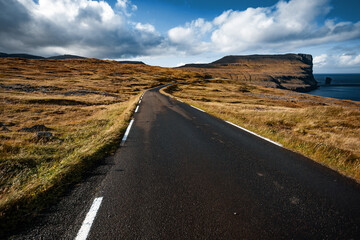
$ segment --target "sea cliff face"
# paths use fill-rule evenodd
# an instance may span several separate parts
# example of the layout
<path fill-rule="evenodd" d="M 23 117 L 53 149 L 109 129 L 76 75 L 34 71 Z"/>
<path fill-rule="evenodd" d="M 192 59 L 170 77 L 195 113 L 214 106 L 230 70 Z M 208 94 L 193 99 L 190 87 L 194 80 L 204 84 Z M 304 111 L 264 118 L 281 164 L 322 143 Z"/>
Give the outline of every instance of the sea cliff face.
<path fill-rule="evenodd" d="M 188 64 L 181 67 L 182 69 L 204 73 L 215 77 L 233 79 L 245 82 L 269 87 L 285 89 L 303 92 L 310 91 L 317 88 L 317 83 L 313 75 L 313 59 L 311 55 L 307 54 L 285 54 L 283 55 L 260 55 L 238 56 L 226 56 L 218 60 L 208 64 Z"/>

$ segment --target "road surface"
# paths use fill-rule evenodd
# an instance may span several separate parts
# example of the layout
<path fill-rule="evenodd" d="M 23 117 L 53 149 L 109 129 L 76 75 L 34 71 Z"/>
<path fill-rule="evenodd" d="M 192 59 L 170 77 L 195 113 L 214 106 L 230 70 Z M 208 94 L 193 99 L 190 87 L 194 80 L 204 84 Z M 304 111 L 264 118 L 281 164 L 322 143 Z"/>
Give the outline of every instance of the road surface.
<path fill-rule="evenodd" d="M 134 121 L 124 144 L 118 150 L 98 183 L 87 184 L 87 189 L 91 189 L 91 196 L 80 204 L 80 200 L 67 206 L 74 209 L 73 218 L 67 219 L 64 228 L 60 220 L 56 221 L 58 238 L 70 239 L 80 235 L 79 230 L 95 199 L 102 201 L 93 215 L 92 225 L 88 223 L 89 232 L 84 235 L 88 239 L 276 239 L 360 239 L 360 188 L 358 184 L 304 157 L 251 134 L 179 101 L 160 94 L 157 88 L 146 92 L 134 116 Z M 54 236 L 54 231 L 39 226 L 37 231 L 29 230 L 28 236 Z"/>

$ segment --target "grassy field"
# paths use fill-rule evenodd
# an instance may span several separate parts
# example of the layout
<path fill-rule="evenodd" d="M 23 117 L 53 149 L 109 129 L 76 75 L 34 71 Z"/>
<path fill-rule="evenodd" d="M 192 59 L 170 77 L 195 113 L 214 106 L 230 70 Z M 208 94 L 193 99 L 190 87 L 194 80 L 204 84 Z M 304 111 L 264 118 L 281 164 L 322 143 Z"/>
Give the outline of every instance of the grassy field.
<path fill-rule="evenodd" d="M 286 90 L 267 88 L 260 86 L 250 85 L 238 80 L 212 79 L 188 84 L 179 84 L 168 87 L 164 91 L 190 104 L 198 107 L 217 117 L 230 121 L 282 144 L 287 148 L 300 153 L 349 177 L 360 181 L 360 102 L 319 97 Z"/>
<path fill-rule="evenodd" d="M 0 59 L 0 216 L 0 229 L 4 230 L 15 224 L 26 215 L 28 220 L 34 214 L 57 197 L 72 183 L 78 181 L 87 170 L 98 161 L 115 150 L 126 128 L 139 97 L 145 89 L 175 81 L 190 80 L 198 79 L 201 75 L 183 71 L 144 65 L 122 64 L 112 61 L 103 61 L 94 59 L 64 60 L 32 60 L 10 59 Z M 51 132 L 52 137 L 46 138 L 40 138 L 36 136 L 39 130 Z M 43 125 L 47 128 L 39 127 L 30 129 L 37 125 Z"/>

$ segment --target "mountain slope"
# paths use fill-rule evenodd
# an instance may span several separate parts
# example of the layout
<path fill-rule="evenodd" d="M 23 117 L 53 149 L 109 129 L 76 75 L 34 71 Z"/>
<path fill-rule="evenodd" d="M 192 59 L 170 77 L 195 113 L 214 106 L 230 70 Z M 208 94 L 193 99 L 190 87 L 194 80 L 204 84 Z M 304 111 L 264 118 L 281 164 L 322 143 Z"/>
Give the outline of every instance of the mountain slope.
<path fill-rule="evenodd" d="M 66 59 L 85 59 L 85 57 L 78 56 L 74 55 L 64 54 L 66 55 L 61 55 L 49 57 L 46 59 L 55 59 L 59 60 Z"/>
<path fill-rule="evenodd" d="M 0 56 L 0 58 L 4 58 L 9 57 L 17 58 L 32 59 L 44 59 L 44 57 L 40 56 L 33 55 L 21 53 L 12 54 L 2 53 L 1 51 Z"/>

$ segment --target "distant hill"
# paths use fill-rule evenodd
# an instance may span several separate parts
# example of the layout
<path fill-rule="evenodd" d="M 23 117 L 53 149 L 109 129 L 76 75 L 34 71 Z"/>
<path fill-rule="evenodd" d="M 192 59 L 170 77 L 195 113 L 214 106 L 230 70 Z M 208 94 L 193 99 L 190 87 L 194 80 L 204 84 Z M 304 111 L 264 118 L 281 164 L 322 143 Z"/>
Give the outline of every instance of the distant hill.
<path fill-rule="evenodd" d="M 20 53 L 12 54 L 0 53 L 0 57 L 2 58 L 7 57 L 22 58 L 27 59 L 44 59 L 44 57 L 40 56 L 33 55 Z"/>
<path fill-rule="evenodd" d="M 74 55 L 67 54 L 63 55 L 53 56 L 46 58 L 41 56 L 37 56 L 28 54 L 9 54 L 0 52 L 0 58 L 12 57 L 16 58 L 31 59 L 53 59 L 57 60 L 72 59 L 88 59 L 85 57 Z M 135 64 L 146 65 L 144 62 L 140 61 L 116 61 L 120 63 L 131 64 Z"/>
<path fill-rule="evenodd" d="M 86 57 L 79 56 L 66 54 L 65 55 L 61 55 L 49 57 L 46 59 L 56 59 L 60 60 L 67 59 L 86 59 Z"/>
<path fill-rule="evenodd" d="M 279 88 L 293 90 L 302 92 L 306 92 L 317 88 L 317 83 L 313 75 L 313 69 L 312 56 L 307 54 L 285 54 L 283 55 L 259 55 L 237 56 L 236 55 L 226 56 L 218 60 L 208 64 L 187 64 L 178 68 L 190 71 L 193 71 L 210 75 L 214 78 L 218 77 L 221 78 L 233 79 L 248 83 L 261 85 L 269 87 Z"/>
<path fill-rule="evenodd" d="M 120 63 L 131 64 L 138 64 L 145 65 L 145 63 L 141 61 L 116 61 Z"/>
<path fill-rule="evenodd" d="M 56 56 L 49 57 L 47 58 L 40 56 L 33 55 L 21 53 L 12 54 L 2 53 L 0 51 L 0 57 L 4 58 L 5 57 L 23 58 L 24 59 L 56 59 L 60 60 L 65 59 L 85 59 L 85 57 L 78 56 L 74 55 L 68 55 L 68 54 Z"/>

